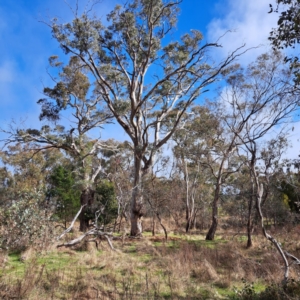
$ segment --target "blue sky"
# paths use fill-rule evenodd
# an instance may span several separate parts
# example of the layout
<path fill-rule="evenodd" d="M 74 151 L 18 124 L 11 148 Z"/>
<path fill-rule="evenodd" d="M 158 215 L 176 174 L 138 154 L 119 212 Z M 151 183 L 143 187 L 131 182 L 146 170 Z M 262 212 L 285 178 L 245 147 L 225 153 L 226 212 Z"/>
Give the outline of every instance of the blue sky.
<path fill-rule="evenodd" d="M 49 56 L 57 54 L 63 56 L 56 41 L 52 39 L 50 28 L 41 21 L 47 21 L 54 17 L 58 17 L 63 23 L 72 20 L 72 13 L 65 0 L 0 0 L 0 123 L 0 127 L 4 128 L 10 123 L 12 119 L 19 123 L 21 119 L 26 119 L 26 126 L 39 128 L 40 124 L 38 119 L 39 107 L 36 103 L 43 96 L 42 91 L 44 86 L 53 86 L 47 72 L 48 60 Z M 245 42 L 247 47 L 262 46 L 257 49 L 250 51 L 240 59 L 240 63 L 246 64 L 254 60 L 257 55 L 269 49 L 267 38 L 271 28 L 276 26 L 277 16 L 273 14 L 268 14 L 270 0 L 183 0 L 178 26 L 178 36 L 192 29 L 198 29 L 202 31 L 206 41 L 214 42 L 228 30 L 235 31 L 226 35 L 220 41 L 223 46 L 216 55 L 216 61 L 221 58 Z M 106 14 L 118 3 L 122 4 L 123 0 L 103 0 L 95 8 L 97 15 L 105 19 Z M 103 138 L 108 138 L 111 134 L 112 126 L 103 134 Z M 84 0 L 79 0 L 81 10 L 88 1 Z M 121 131 L 113 137 L 122 139 L 124 135 Z M 69 5 L 74 7 L 76 0 L 68 0 Z"/>

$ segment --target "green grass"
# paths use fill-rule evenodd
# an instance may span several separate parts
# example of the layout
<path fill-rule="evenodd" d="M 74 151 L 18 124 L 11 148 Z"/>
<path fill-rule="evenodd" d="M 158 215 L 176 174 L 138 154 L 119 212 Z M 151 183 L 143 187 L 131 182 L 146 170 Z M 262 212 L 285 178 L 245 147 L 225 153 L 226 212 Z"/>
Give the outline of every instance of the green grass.
<path fill-rule="evenodd" d="M 10 253 L 8 256 L 8 262 L 6 270 L 5 268 L 5 273 L 10 274 L 14 274 L 14 276 L 19 277 L 23 276 L 25 272 L 25 263 L 21 261 L 21 254 L 19 253 Z M 3 269 L 2 271 L 4 271 Z"/>
<path fill-rule="evenodd" d="M 63 269 L 71 265 L 72 264 L 76 264 L 78 260 L 78 259 L 75 258 L 66 253 L 53 252 L 51 253 L 46 254 L 48 255 L 43 255 L 37 259 L 38 264 L 41 265 L 46 265 L 48 270 L 54 270 Z"/>

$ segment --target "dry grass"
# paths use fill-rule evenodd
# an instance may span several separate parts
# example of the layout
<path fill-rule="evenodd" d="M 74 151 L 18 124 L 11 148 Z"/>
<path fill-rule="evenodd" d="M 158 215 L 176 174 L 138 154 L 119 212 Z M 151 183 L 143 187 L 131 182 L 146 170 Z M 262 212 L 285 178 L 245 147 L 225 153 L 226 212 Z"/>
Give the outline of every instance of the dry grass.
<path fill-rule="evenodd" d="M 233 294 L 233 286 L 242 287 L 242 277 L 247 282 L 253 282 L 260 287 L 281 281 L 283 276 L 282 261 L 276 250 L 260 235 L 254 236 L 254 247 L 246 250 L 244 237 L 238 236 L 230 236 L 210 242 L 204 240 L 204 236 L 198 232 L 188 235 L 171 235 L 167 243 L 162 234 L 154 237 L 146 234 L 145 238 L 118 240 L 114 241 L 114 245 L 117 251 L 111 251 L 106 243 L 102 242 L 97 251 L 95 243 L 86 243 L 75 249 L 59 248 L 40 254 L 31 249 L 19 254 L 0 253 L 0 263 L 2 267 L 0 290 L 0 299 L 153 299 L 226 299 L 225 295 Z M 297 239 L 298 233 L 290 231 L 288 239 L 286 231 L 278 232 L 277 237 L 287 250 L 299 255 L 300 249 Z M 298 273 L 294 269 L 290 275 L 297 279 Z M 79 233 L 74 232 L 72 239 Z"/>

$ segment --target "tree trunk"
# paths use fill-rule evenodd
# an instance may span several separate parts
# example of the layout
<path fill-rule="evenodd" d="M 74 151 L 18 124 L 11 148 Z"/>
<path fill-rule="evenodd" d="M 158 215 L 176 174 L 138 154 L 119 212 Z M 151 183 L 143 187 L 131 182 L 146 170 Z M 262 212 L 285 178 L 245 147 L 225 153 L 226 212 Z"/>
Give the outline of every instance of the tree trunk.
<path fill-rule="evenodd" d="M 168 238 L 168 236 L 167 231 L 165 226 L 162 224 L 162 220 L 161 219 L 158 211 L 156 211 L 156 214 L 160 224 L 164 231 L 166 242 Z"/>
<path fill-rule="evenodd" d="M 186 215 L 186 221 L 187 219 L 186 227 L 186 233 L 188 233 L 193 227 L 194 222 L 195 218 L 195 214 L 194 210 L 188 210 L 187 208 Z"/>
<path fill-rule="evenodd" d="M 131 231 L 130 235 L 133 236 L 137 236 L 141 235 L 142 231 L 142 223 L 141 218 L 143 217 L 138 214 L 140 213 L 136 213 L 132 211 L 131 216 Z"/>
<path fill-rule="evenodd" d="M 216 188 L 213 202 L 212 207 L 212 223 L 210 228 L 206 236 L 206 240 L 214 240 L 214 239 L 218 224 L 218 207 L 220 192 L 220 180 L 218 180 Z"/>
<path fill-rule="evenodd" d="M 152 224 L 152 236 L 155 236 L 155 224 L 156 226 L 155 220 L 155 216 L 153 211 Z"/>
<path fill-rule="evenodd" d="M 190 228 L 191 222 L 191 217 L 190 212 L 188 207 L 186 207 L 186 233 L 188 233 Z"/>
<path fill-rule="evenodd" d="M 248 207 L 248 213 L 247 230 L 247 248 L 248 248 L 252 247 L 253 243 L 252 244 L 252 239 L 253 223 L 252 216 L 253 200 L 253 196 L 252 194 L 249 200 Z M 253 195 L 254 193 L 254 184 L 253 182 L 252 193 Z"/>
<path fill-rule="evenodd" d="M 253 226 L 251 214 L 252 210 L 252 206 L 250 210 L 250 207 L 248 213 L 247 232 L 247 248 L 251 248 L 253 246 L 252 239 L 252 234 Z M 253 199 L 249 200 L 249 207 L 252 202 L 252 200 Z"/>
<path fill-rule="evenodd" d="M 131 208 L 131 215 L 130 219 L 131 223 L 131 231 L 130 235 L 133 236 L 138 236 L 142 234 L 142 225 L 143 207 L 141 181 L 142 181 L 141 174 L 141 158 L 137 157 L 138 156 L 136 153 L 134 161 L 134 186 L 132 191 Z"/>
<path fill-rule="evenodd" d="M 181 158 L 184 166 L 184 179 L 186 186 L 186 228 L 186 233 L 188 233 L 192 226 L 192 221 L 194 213 L 194 199 L 191 194 L 190 196 L 189 180 L 189 176 L 188 172 L 187 163 L 185 160 L 183 154 Z M 191 204 L 190 202 L 190 198 L 192 198 L 191 200 Z"/>
<path fill-rule="evenodd" d="M 80 223 L 80 230 L 81 232 L 85 232 L 88 230 L 89 226 L 89 216 L 87 216 L 87 213 L 91 205 L 92 205 L 94 201 L 94 197 L 95 191 L 88 187 L 84 190 L 82 191 L 80 199 L 81 205 L 81 206 L 85 205 L 82 210 L 79 217 Z"/>
<path fill-rule="evenodd" d="M 197 228 L 197 220 L 196 220 L 198 209 L 194 209 L 194 213 L 192 221 L 192 228 L 195 229 Z"/>
<path fill-rule="evenodd" d="M 248 207 L 248 212 L 247 231 L 247 248 L 248 248 L 252 247 L 253 243 L 252 242 L 252 237 L 253 223 L 252 216 L 253 202 L 253 198 L 256 193 L 255 182 L 254 184 L 253 178 L 251 178 L 252 186 L 252 192 L 251 196 L 249 200 Z M 250 163 L 250 170 L 254 170 L 255 169 L 256 157 L 256 153 L 252 153 L 252 155 Z"/>

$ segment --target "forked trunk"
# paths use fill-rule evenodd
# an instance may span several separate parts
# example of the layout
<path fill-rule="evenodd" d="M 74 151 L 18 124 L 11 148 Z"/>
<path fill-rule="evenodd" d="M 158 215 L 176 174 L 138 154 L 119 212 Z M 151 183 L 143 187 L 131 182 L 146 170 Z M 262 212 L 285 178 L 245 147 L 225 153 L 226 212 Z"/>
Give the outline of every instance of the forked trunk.
<path fill-rule="evenodd" d="M 187 209 L 186 212 L 186 221 L 187 219 L 186 228 L 186 233 L 188 233 L 190 229 L 192 229 L 194 222 L 193 222 L 195 218 L 195 216 L 194 211 L 191 211 Z"/>

